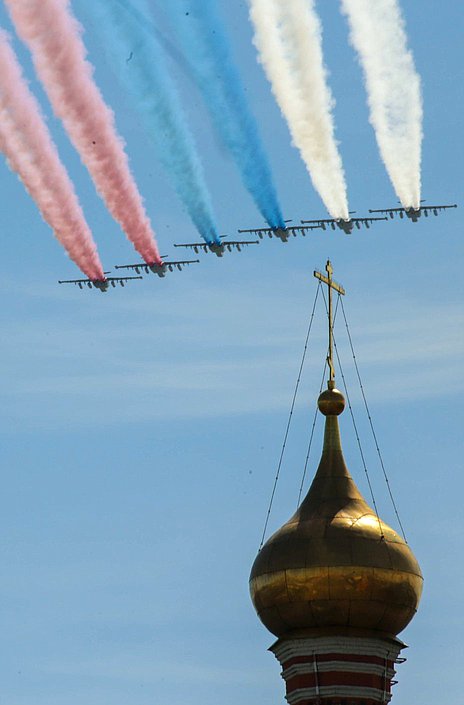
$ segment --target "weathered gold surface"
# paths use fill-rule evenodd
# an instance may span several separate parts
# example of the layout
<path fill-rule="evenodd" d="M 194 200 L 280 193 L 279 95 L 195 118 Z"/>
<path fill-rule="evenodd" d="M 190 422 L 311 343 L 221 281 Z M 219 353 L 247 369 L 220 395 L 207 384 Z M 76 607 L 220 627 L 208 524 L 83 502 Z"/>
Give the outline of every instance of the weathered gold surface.
<path fill-rule="evenodd" d="M 343 394 L 338 390 L 334 388 L 329 388 L 321 393 L 318 399 L 318 407 L 322 414 L 326 416 L 331 415 L 335 415 L 337 416 L 342 413 L 345 407 L 345 400 Z"/>
<path fill-rule="evenodd" d="M 326 421 L 323 453 L 316 475 L 307 496 L 294 516 L 270 538 L 256 558 L 250 578 L 250 589 L 255 608 L 266 627 L 279 637 L 294 630 L 310 628 L 341 627 L 375 630 L 394 635 L 402 631 L 412 618 L 417 608 L 422 589 L 422 578 L 419 566 L 410 548 L 397 533 L 378 518 L 362 497 L 346 467 L 341 448 L 337 415 L 328 415 Z"/>

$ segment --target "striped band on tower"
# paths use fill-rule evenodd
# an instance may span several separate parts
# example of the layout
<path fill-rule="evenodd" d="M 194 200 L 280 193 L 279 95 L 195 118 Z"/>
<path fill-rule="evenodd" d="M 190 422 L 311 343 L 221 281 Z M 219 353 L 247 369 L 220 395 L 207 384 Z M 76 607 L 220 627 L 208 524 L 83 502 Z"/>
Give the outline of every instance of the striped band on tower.
<path fill-rule="evenodd" d="M 402 661 L 398 656 L 405 646 L 399 639 L 336 635 L 279 639 L 270 649 L 282 665 L 282 676 L 286 684 L 286 699 L 289 705 L 383 705 L 391 700 L 391 687 L 394 682 L 395 664 Z"/>

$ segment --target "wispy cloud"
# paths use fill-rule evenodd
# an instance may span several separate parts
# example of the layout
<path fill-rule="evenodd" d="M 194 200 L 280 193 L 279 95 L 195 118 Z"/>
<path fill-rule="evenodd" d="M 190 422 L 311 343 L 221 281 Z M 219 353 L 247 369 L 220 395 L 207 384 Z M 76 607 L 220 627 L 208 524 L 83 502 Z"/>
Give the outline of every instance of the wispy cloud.
<path fill-rule="evenodd" d="M 57 429 L 69 425 L 97 425 L 246 414 L 287 409 L 303 345 L 308 313 L 294 307 L 292 297 L 281 297 L 269 308 L 271 282 L 257 290 L 249 283 L 217 306 L 205 307 L 204 302 L 217 296 L 213 286 L 201 285 L 190 291 L 173 288 L 168 311 L 165 298 L 146 297 L 133 290 L 127 297 L 85 300 L 78 314 L 58 325 L 55 313 L 48 315 L 40 304 L 40 314 L 27 326 L 9 319 L 4 326 L 5 337 L 1 353 L 3 369 L 7 372 L 3 390 L 5 423 Z M 415 306 L 413 317 L 399 300 L 381 306 L 375 300 L 352 305 L 348 311 L 357 358 L 368 397 L 380 403 L 403 398 L 418 399 L 443 395 L 443 380 L 452 377 L 455 388 L 464 388 L 460 360 L 464 351 L 463 315 L 457 305 Z M 320 379 L 326 344 L 325 321 L 321 310 L 310 343 L 305 383 L 316 389 Z M 350 351 L 340 313 L 336 337 L 354 401 L 358 398 Z M 246 309 L 246 316 L 236 315 Z"/>

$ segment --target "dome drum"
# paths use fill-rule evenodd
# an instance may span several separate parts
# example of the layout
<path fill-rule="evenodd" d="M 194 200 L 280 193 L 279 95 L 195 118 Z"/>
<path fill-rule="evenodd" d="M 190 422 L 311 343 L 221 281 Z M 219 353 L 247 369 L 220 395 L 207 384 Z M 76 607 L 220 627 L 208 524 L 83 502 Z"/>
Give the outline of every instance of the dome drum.
<path fill-rule="evenodd" d="M 322 635 L 309 632 L 296 638 L 279 639 L 270 649 L 281 664 L 283 678 L 286 685 L 286 699 L 289 705 L 340 705 L 344 703 L 351 705 L 384 705 L 391 700 L 391 690 L 396 673 L 395 666 L 399 661 L 398 656 L 405 645 L 397 639 L 380 638 L 347 630 L 343 633 L 332 633 L 328 630 Z"/>

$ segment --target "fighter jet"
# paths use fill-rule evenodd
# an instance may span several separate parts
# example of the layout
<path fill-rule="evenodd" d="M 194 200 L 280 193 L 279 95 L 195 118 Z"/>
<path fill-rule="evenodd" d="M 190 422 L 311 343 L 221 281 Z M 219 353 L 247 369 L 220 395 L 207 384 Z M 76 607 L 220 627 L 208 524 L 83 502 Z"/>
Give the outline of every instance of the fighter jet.
<path fill-rule="evenodd" d="M 337 227 L 342 230 L 347 234 L 351 234 L 355 225 L 359 230 L 363 224 L 368 229 L 374 221 L 385 220 L 389 219 L 386 217 L 359 217 L 351 218 L 352 212 L 350 212 L 350 216 L 347 220 L 342 218 L 338 219 L 331 218 L 327 219 L 305 220 L 300 221 L 303 224 L 316 224 L 316 227 L 320 227 L 325 230 L 329 225 L 334 231 Z"/>
<path fill-rule="evenodd" d="M 427 218 L 430 212 L 437 216 L 439 212 L 452 208 L 456 208 L 458 204 L 442 205 L 427 205 L 420 205 L 417 209 L 413 207 L 408 208 L 398 207 L 383 209 L 369 209 L 369 213 L 383 213 L 389 215 L 392 220 L 395 214 L 399 214 L 400 218 L 404 218 L 405 214 L 413 222 L 417 222 L 423 213 Z M 421 204 L 425 202 L 422 200 Z"/>
<path fill-rule="evenodd" d="M 177 268 L 180 272 L 184 267 L 194 263 L 199 263 L 200 260 L 194 260 L 164 261 L 160 264 L 155 263 L 151 264 L 141 262 L 141 263 L 126 265 L 116 265 L 114 269 L 133 269 L 138 275 L 143 270 L 147 275 L 150 271 L 157 275 L 161 278 L 165 277 L 167 271 L 173 271 Z"/>
<path fill-rule="evenodd" d="M 61 284 L 65 283 L 76 284 L 81 290 L 85 287 L 98 289 L 103 293 L 107 291 L 110 285 L 114 288 L 119 283 L 123 287 L 125 286 L 125 282 L 134 279 L 143 279 L 143 276 L 131 276 L 129 277 L 106 277 L 103 279 L 95 279 L 97 280 L 87 279 L 60 280 L 57 282 Z M 103 273 L 107 275 L 107 272 Z"/>
<path fill-rule="evenodd" d="M 211 252 L 215 254 L 219 257 L 222 257 L 225 251 L 231 252 L 234 249 L 241 251 L 242 247 L 254 244 L 259 244 L 259 240 L 253 241 L 228 241 L 222 242 L 226 236 L 222 236 L 219 243 L 213 242 L 209 243 L 205 242 L 196 243 L 174 244 L 174 247 L 181 247 L 193 249 L 195 253 L 199 254 L 199 251 L 207 252 Z"/>
<path fill-rule="evenodd" d="M 290 235 L 295 237 L 298 235 L 306 236 L 306 231 L 320 228 L 320 225 L 302 226 L 289 226 L 285 225 L 284 227 L 278 227 L 274 228 L 268 227 L 264 227 L 252 229 L 242 229 L 237 231 L 242 234 L 245 233 L 256 234 L 262 240 L 266 234 L 270 238 L 276 237 L 284 243 L 288 242 Z M 293 221 L 288 220 L 284 223 L 289 223 Z"/>

